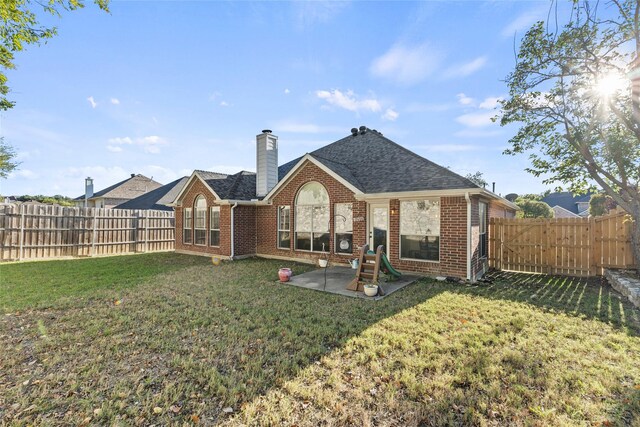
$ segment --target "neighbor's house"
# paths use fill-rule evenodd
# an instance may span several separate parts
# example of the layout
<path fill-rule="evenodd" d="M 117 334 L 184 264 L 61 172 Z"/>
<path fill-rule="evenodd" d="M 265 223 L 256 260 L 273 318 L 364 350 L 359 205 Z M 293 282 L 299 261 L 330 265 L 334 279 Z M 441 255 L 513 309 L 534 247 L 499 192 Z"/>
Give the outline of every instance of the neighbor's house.
<path fill-rule="evenodd" d="M 394 267 L 402 271 L 476 279 L 487 269 L 487 226 L 489 217 L 514 217 L 517 206 L 461 176 L 422 157 L 389 140 L 377 131 L 361 127 L 342 139 L 280 166 L 277 159 L 278 139 L 267 130 L 257 136 L 257 173 L 243 171 L 232 175 L 195 170 L 174 201 L 176 216 L 176 252 L 215 255 L 224 258 L 240 258 L 254 255 L 285 260 L 312 261 L 326 255 L 332 262 L 345 263 L 357 255 L 360 247 L 368 243 L 372 249 L 382 244 Z"/>
<path fill-rule="evenodd" d="M 116 209 L 129 209 L 152 210 L 173 211 L 172 203 L 182 188 L 189 178 L 185 176 L 167 184 L 146 193 L 133 199 L 129 200 L 114 207 Z"/>
<path fill-rule="evenodd" d="M 131 174 L 130 178 L 117 183 L 98 192 L 93 193 L 93 180 L 89 177 L 85 179 L 85 194 L 74 199 L 75 206 L 80 207 L 112 208 L 129 200 L 133 199 L 162 186 L 162 184 L 140 174 Z"/>
<path fill-rule="evenodd" d="M 591 193 L 575 196 L 570 192 L 555 192 L 549 194 L 541 199 L 541 201 L 549 205 L 553 210 L 556 218 L 572 218 L 589 217 L 589 204 L 591 197 Z"/>

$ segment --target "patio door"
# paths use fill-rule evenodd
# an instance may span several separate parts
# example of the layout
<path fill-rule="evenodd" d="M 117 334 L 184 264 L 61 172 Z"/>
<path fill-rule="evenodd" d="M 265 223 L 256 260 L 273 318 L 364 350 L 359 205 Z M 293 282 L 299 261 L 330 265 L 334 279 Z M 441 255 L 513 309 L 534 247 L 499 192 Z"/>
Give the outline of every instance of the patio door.
<path fill-rule="evenodd" d="M 379 245 L 384 245 L 384 253 L 388 253 L 389 229 L 389 207 L 387 202 L 382 204 L 369 204 L 369 211 L 368 220 L 369 226 L 369 237 L 368 242 L 371 250 L 375 251 Z"/>

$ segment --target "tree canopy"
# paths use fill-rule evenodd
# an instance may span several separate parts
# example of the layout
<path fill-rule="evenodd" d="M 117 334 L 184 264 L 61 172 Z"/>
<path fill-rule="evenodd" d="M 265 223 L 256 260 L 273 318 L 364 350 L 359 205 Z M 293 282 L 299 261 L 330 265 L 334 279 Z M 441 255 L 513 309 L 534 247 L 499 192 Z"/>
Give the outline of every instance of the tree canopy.
<path fill-rule="evenodd" d="M 39 44 L 57 34 L 57 28 L 44 26 L 39 21 L 38 17 L 42 12 L 61 17 L 61 11 L 71 11 L 84 7 L 84 0 L 49 0 L 42 2 L 35 0 L 1 0 L 0 5 L 0 17 L 2 24 L 0 31 L 0 110 L 8 110 L 14 106 L 14 102 L 8 98 L 9 90 L 7 79 L 6 70 L 15 68 L 14 59 L 14 54 L 23 50 L 30 44 Z M 93 0 L 101 9 L 108 11 L 109 0 Z"/>
<path fill-rule="evenodd" d="M 521 210 L 516 213 L 517 218 L 554 218 L 554 212 L 552 208 L 546 203 L 536 199 L 523 197 L 518 197 L 515 202 Z"/>
<path fill-rule="evenodd" d="M 483 174 L 482 172 L 478 171 L 472 174 L 470 173 L 466 175 L 466 178 L 483 188 L 485 188 L 488 184 L 488 182 L 484 179 Z"/>
<path fill-rule="evenodd" d="M 544 184 L 559 183 L 566 185 L 573 193 L 580 193 L 596 184 L 632 217 L 632 239 L 636 262 L 640 265 L 640 62 L 638 58 L 640 51 L 640 3 L 636 0 L 614 0 L 606 4 L 575 0 L 571 5 L 571 12 L 565 19 L 562 27 L 563 17 L 550 13 L 550 22 L 539 22 L 532 26 L 520 42 L 514 70 L 506 79 L 510 94 L 503 102 L 499 118 L 502 125 L 517 123 L 521 127 L 511 139 L 507 154 L 528 153 L 532 164 L 527 170 L 536 176 L 545 176 Z"/>
<path fill-rule="evenodd" d="M 4 142 L 4 138 L 0 138 L 0 178 L 6 178 L 12 171 L 16 169 L 19 164 L 18 162 L 14 161 L 16 154 L 15 150 L 9 145 Z"/>

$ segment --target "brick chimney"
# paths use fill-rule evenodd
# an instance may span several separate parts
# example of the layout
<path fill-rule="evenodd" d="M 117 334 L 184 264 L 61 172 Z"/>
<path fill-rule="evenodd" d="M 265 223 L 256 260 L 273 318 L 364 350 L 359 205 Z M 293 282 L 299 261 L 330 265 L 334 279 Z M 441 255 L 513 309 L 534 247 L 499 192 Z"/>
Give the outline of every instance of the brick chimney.
<path fill-rule="evenodd" d="M 278 147 L 277 143 L 278 137 L 271 134 L 271 130 L 263 130 L 262 133 L 256 136 L 256 143 L 257 147 L 256 156 L 256 193 L 258 197 L 263 197 L 278 183 Z"/>

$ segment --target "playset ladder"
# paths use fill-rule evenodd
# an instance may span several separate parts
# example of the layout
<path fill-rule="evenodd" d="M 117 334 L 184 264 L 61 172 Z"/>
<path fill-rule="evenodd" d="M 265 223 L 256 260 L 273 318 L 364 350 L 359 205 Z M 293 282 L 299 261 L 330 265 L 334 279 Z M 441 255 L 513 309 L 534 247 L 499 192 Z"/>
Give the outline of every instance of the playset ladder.
<path fill-rule="evenodd" d="M 378 285 L 378 295 L 382 296 L 385 294 L 381 285 L 378 281 L 380 269 L 383 246 L 379 245 L 376 250 L 375 254 L 369 254 L 369 245 L 365 245 L 361 248 L 355 278 L 350 282 L 346 289 L 354 291 L 364 291 L 364 285 L 363 280 L 369 280 Z"/>

